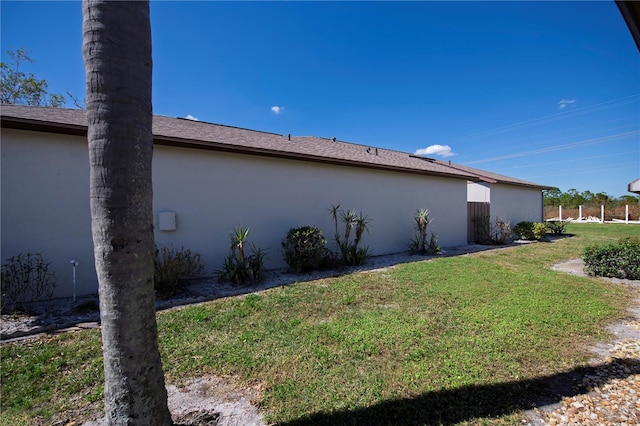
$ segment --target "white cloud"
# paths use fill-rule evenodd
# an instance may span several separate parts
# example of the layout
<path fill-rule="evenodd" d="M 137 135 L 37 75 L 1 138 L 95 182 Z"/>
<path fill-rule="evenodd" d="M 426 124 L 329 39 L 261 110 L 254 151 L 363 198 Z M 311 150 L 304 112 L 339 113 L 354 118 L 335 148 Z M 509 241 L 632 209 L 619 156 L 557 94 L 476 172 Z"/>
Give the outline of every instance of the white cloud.
<path fill-rule="evenodd" d="M 185 118 L 189 120 L 198 121 L 199 121 L 198 118 L 195 117 L 190 114 L 188 114 Z"/>
<path fill-rule="evenodd" d="M 449 157 L 457 154 L 453 153 L 451 147 L 447 145 L 442 145 L 436 144 L 415 151 L 415 155 L 436 155 L 444 157 Z"/>
<path fill-rule="evenodd" d="M 557 102 L 559 110 L 560 109 L 564 109 L 567 105 L 573 104 L 577 101 L 575 100 L 561 100 Z"/>
<path fill-rule="evenodd" d="M 270 109 L 272 110 L 270 111 L 276 115 L 278 115 L 280 114 L 284 111 L 285 107 L 283 106 L 272 106 Z"/>

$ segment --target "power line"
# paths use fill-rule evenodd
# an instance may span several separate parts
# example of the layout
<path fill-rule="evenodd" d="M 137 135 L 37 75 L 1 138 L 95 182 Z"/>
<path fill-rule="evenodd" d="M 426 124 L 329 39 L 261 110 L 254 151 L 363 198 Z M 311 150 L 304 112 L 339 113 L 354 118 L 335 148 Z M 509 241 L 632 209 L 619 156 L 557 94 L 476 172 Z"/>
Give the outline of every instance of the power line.
<path fill-rule="evenodd" d="M 592 145 L 607 144 L 632 138 L 632 137 L 640 135 L 640 130 L 618 134 L 589 139 L 566 144 L 557 145 L 538 149 L 503 155 L 495 157 L 472 161 L 463 163 L 465 165 L 470 165 L 516 158 L 532 155 L 554 152 Z"/>

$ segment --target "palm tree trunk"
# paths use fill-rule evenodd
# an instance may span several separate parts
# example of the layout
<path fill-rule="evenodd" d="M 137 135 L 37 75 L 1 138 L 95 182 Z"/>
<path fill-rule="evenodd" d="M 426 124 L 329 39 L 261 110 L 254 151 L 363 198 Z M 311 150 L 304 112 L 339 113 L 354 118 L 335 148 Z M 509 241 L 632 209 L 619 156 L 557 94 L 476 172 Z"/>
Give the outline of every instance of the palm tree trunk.
<path fill-rule="evenodd" d="M 151 92 L 152 72 L 149 1 L 113 2 L 98 0 L 83 0 L 83 49 L 87 83 L 87 109 L 90 170 L 90 193 L 95 262 L 98 275 L 105 375 L 105 402 L 106 420 L 109 425 L 172 425 L 167 405 L 167 396 L 158 345 L 153 280 L 153 257 L 154 249 L 151 170 L 153 149 Z"/>

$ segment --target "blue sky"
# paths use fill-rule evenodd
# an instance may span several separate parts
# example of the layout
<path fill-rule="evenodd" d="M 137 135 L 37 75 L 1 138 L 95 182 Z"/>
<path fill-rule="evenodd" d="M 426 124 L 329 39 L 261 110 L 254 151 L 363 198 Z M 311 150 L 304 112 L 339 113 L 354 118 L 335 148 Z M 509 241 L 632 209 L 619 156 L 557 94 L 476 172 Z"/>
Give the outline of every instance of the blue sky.
<path fill-rule="evenodd" d="M 614 1 L 580 2 L 198 2 L 153 1 L 151 5 L 154 67 L 154 113 L 299 136 L 311 135 L 422 154 L 567 190 L 603 192 L 616 197 L 627 195 L 626 184 L 640 177 L 640 55 Z M 70 93 L 84 99 L 84 71 L 81 53 L 81 6 L 79 2 L 1 1 L 1 59 L 6 62 L 8 49 L 25 48 L 37 62 L 22 69 L 47 80 L 52 93 Z"/>

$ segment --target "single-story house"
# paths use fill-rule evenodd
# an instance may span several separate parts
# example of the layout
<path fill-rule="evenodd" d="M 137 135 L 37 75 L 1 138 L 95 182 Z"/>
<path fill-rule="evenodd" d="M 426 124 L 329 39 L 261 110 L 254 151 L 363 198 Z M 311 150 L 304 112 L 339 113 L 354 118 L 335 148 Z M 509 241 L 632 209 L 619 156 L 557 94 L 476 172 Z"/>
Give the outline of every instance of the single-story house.
<path fill-rule="evenodd" d="M 499 216 L 512 222 L 543 220 L 542 185 L 393 150 L 317 137 L 296 137 L 158 115 L 153 120 L 154 148 L 153 170 L 155 239 L 158 246 L 184 247 L 201 254 L 209 274 L 220 266 L 229 249 L 228 236 L 233 227 L 240 224 L 250 227 L 250 242 L 269 250 L 266 268 L 285 267 L 279 245 L 290 227 L 317 225 L 331 241 L 333 234 L 333 223 L 328 211 L 334 205 L 361 211 L 371 219 L 370 230 L 363 240 L 374 256 L 405 251 L 414 231 L 413 215 L 418 208 L 429 208 L 433 220 L 429 230 L 437 234 L 440 247 L 467 245 L 468 214 L 467 201 L 489 203 L 491 216 Z M 73 290 L 71 261 L 76 260 L 77 295 L 96 293 L 97 289 L 90 224 L 89 193 L 89 170 L 86 115 L 84 110 L 24 106 L 1 105 L 1 256 L 3 260 L 21 253 L 40 253 L 50 262 L 58 281 L 55 297 L 70 296 Z"/>

